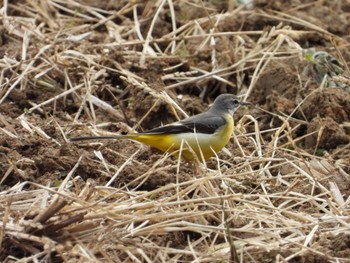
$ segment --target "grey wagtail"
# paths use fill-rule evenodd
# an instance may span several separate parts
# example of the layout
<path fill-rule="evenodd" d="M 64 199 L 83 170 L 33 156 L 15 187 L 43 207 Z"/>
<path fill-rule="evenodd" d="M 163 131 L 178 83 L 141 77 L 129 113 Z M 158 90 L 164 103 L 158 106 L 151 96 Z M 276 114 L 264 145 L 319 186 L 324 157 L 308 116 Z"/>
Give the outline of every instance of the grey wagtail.
<path fill-rule="evenodd" d="M 163 126 L 148 131 L 137 133 L 131 133 L 123 135 L 106 136 L 82 137 L 71 138 L 70 141 L 76 141 L 96 139 L 121 139 L 125 138 L 135 140 L 165 152 L 171 153 L 177 156 L 181 155 L 185 160 L 192 161 L 196 158 L 193 153 L 199 158 L 197 159 L 203 161 L 209 158 L 219 151 L 228 143 L 233 131 L 234 124 L 233 117 L 234 111 L 241 105 L 250 105 L 251 103 L 239 101 L 236 96 L 229 94 L 220 94 L 215 100 L 211 108 L 206 112 Z"/>

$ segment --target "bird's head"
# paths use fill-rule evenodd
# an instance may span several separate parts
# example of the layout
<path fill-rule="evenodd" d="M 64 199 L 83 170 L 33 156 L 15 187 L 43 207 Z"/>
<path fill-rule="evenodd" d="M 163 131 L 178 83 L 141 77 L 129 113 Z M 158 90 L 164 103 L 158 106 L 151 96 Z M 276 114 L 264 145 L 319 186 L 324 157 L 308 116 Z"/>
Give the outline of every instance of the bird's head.
<path fill-rule="evenodd" d="M 251 105 L 251 103 L 247 102 L 243 102 L 238 99 L 235 95 L 229 94 L 220 94 L 215 100 L 211 108 L 211 110 L 217 110 L 227 112 L 231 114 L 235 113 L 234 112 L 239 106 L 244 105 Z"/>

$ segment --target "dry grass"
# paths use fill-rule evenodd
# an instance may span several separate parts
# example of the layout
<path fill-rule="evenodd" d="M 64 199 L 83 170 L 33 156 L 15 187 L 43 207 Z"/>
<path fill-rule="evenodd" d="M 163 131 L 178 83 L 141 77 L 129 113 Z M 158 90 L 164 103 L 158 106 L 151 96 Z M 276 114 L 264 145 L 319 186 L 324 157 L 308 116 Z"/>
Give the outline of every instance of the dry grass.
<path fill-rule="evenodd" d="M 1 184 L 16 172 L 20 182 L 10 187 L 3 187 L 0 193 L 0 229 L 1 259 L 8 262 L 100 262 L 297 262 L 302 259 L 329 262 L 346 262 L 347 258 L 332 252 L 332 242 L 350 231 L 349 200 L 339 189 L 347 174 L 342 163 L 306 152 L 297 142 L 305 137 L 295 138 L 293 131 L 297 128 L 289 123 L 293 117 L 271 112 L 281 122 L 280 126 L 260 131 L 259 119 L 248 114 L 238 122 L 233 140 L 237 150 L 234 157 L 216 161 L 220 164 L 216 169 L 205 168 L 199 176 L 183 181 L 178 179 L 181 162 L 169 163 L 169 156 L 163 155 L 143 174 L 124 186 L 113 187 L 115 181 L 127 166 L 140 164 L 135 158 L 140 149 L 129 155 L 122 152 L 118 153 L 125 161 L 118 167 L 112 164 L 99 152 L 95 151 L 102 172 L 108 176 L 104 185 L 97 185 L 94 180 L 83 180 L 75 174 L 86 156 L 81 155 L 72 169 L 64 171 L 64 179 L 57 184 L 52 176 L 46 185 L 36 183 L 22 167 L 34 162 L 30 157 L 15 160 L 10 156 L 6 172 L 2 175 Z M 37 90 L 41 94 L 39 100 L 27 101 L 29 108 L 17 116 L 17 126 L 1 118 L 1 135 L 20 141 L 23 134 L 51 142 L 59 147 L 67 144 L 68 138 L 79 132 L 98 134 L 112 123 L 99 121 L 100 113 L 122 122 L 125 115 L 118 98 L 130 94 L 147 94 L 155 99 L 147 113 L 136 124 L 126 123 L 126 129 L 136 129 L 161 101 L 179 118 L 186 117 L 186 112 L 174 99 L 184 87 L 198 86 L 201 98 L 225 88 L 229 90 L 237 89 L 240 95 L 248 100 L 260 75 L 268 66 L 271 61 L 300 56 L 299 38 L 308 34 L 322 34 L 325 38 L 333 34 L 316 25 L 280 12 L 268 13 L 229 3 L 230 10 L 223 13 L 216 12 L 212 5 L 199 1 L 178 1 L 172 0 L 150 1 L 143 5 L 135 1 L 120 1 L 119 8 L 108 9 L 107 4 L 96 7 L 77 1 L 16 1 L 16 4 L 5 0 L 1 11 L 2 27 L 11 46 L 0 61 L 0 104 L 8 100 L 15 91 Z M 230 17 L 238 15 L 248 17 L 264 17 L 285 23 L 262 31 L 220 31 L 221 23 Z M 149 191 L 138 189 L 155 173 L 172 170 L 175 166 L 177 181 Z M 178 23 L 179 17 L 175 7 L 197 8 L 203 12 L 203 17 Z M 61 138 L 52 137 L 36 120 L 35 114 L 44 115 L 51 124 L 59 130 Z M 146 75 L 147 68 L 165 83 L 161 90 Z M 162 34 L 157 23 L 163 20 L 166 11 L 170 31 Z M 158 72 L 150 68 L 165 61 L 177 61 Z M 202 55 L 210 58 L 204 68 L 195 60 Z M 295 30 L 290 25 L 302 25 L 305 30 Z M 217 84 L 210 91 L 208 85 L 213 79 Z M 139 69 L 142 74 L 137 74 L 131 65 Z M 249 85 L 243 80 L 250 74 Z M 108 102 L 103 99 L 109 94 Z"/>

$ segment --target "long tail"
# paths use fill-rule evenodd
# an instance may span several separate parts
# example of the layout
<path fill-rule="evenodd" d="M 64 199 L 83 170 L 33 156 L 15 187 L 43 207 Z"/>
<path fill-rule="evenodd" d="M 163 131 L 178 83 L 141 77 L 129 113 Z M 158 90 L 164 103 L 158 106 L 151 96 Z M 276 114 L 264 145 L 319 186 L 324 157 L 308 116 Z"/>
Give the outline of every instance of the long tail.
<path fill-rule="evenodd" d="M 176 146 L 176 142 L 171 138 L 171 135 L 163 134 L 151 134 L 133 133 L 129 133 L 131 134 L 120 135 L 122 134 L 117 135 L 105 136 L 87 136 L 71 138 L 70 140 L 71 142 L 78 141 L 96 140 L 107 139 L 129 139 L 141 142 L 142 143 L 158 149 L 164 152 L 168 151 L 171 147 L 172 149 L 175 143 L 175 147 Z M 177 150 L 178 147 L 173 148 Z"/>
<path fill-rule="evenodd" d="M 112 136 L 86 136 L 70 138 L 70 141 L 77 141 L 94 140 L 99 140 L 116 139 L 126 139 L 130 137 L 127 135 L 114 135 Z"/>

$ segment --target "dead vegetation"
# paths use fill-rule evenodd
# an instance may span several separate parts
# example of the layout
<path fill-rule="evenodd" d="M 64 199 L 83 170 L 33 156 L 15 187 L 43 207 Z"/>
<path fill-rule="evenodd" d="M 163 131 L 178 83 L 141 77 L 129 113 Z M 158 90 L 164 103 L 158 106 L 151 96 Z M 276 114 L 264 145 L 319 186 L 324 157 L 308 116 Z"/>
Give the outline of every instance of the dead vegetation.
<path fill-rule="evenodd" d="M 0 86 L 0 217 L 0 261 L 5 262 L 301 262 L 349 262 L 350 250 L 349 204 L 350 200 L 349 147 L 350 95 L 342 89 L 327 89 L 302 75 L 302 49 L 312 47 L 327 50 L 345 63 L 350 59 L 348 50 L 349 4 L 341 1 L 311 1 L 291 4 L 284 1 L 254 1 L 254 6 L 245 6 L 232 1 L 179 1 L 171 0 L 149 1 L 30 1 L 5 1 L 1 9 Z M 203 111 L 217 95 L 226 92 L 236 93 L 258 105 L 254 108 L 245 108 L 236 113 L 236 132 L 226 150 L 208 162 L 199 175 L 194 176 L 190 167 L 174 158 L 129 141 L 70 143 L 68 138 L 84 134 L 95 135 L 146 129 Z"/>

